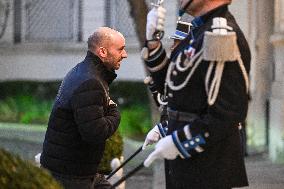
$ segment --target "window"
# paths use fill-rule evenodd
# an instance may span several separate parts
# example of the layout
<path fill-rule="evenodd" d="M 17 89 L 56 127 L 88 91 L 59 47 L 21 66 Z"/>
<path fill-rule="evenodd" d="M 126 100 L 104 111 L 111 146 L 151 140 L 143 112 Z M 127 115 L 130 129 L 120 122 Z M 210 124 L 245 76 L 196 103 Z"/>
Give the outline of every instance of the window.
<path fill-rule="evenodd" d="M 127 0 L 106 0 L 106 19 L 105 21 L 107 26 L 114 28 L 121 32 L 125 37 L 136 37 L 133 19 L 131 18 L 130 13 L 129 6 Z"/>
<path fill-rule="evenodd" d="M 82 38 L 80 36 L 81 34 L 80 27 L 81 17 L 80 0 L 19 0 L 15 0 L 15 42 L 41 42 L 64 41 L 78 41 Z"/>

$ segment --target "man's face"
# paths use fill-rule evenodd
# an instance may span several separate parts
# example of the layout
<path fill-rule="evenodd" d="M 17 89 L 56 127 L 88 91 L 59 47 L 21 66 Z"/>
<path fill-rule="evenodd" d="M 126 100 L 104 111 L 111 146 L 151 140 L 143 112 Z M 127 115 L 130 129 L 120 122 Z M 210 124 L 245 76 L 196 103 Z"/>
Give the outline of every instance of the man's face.
<path fill-rule="evenodd" d="M 107 49 L 108 54 L 106 60 L 107 67 L 111 68 L 109 69 L 117 70 L 121 67 L 120 66 L 122 59 L 127 57 L 127 54 L 125 48 L 125 40 L 123 36 L 119 34 L 113 36 L 113 40 L 110 45 Z"/>

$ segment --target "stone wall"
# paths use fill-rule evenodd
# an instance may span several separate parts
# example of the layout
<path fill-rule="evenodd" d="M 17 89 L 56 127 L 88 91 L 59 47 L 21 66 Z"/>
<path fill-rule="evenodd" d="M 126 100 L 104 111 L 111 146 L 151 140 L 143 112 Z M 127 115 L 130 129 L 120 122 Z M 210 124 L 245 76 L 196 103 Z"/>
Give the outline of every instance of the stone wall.
<path fill-rule="evenodd" d="M 1 24 L 0 30 L 2 30 L 3 29 L 4 31 L 2 38 L 0 38 L 0 44 L 6 44 L 4 45 L 12 44 L 13 42 L 13 17 L 14 14 L 13 3 L 15 1 L 11 0 L 7 1 L 1 0 L 0 3 L 0 14 L 1 20 L 0 18 Z M 8 23 L 6 24 L 4 30 L 3 28 L 4 26 L 4 22 Z M 6 15 L 6 12 L 8 8 L 8 15 Z"/>

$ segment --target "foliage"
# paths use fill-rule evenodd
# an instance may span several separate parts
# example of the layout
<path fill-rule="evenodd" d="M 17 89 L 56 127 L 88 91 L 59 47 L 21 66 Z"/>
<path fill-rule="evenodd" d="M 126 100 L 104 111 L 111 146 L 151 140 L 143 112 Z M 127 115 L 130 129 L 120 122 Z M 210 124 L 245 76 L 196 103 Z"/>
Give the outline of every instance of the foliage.
<path fill-rule="evenodd" d="M 58 189 L 62 188 L 52 177 L 48 172 L 44 170 L 39 168 L 28 162 L 21 159 L 17 156 L 15 156 L 4 150 L 0 149 L 0 188 L 11 189 L 21 188 L 22 189 Z"/>
<path fill-rule="evenodd" d="M 135 105 L 130 107 L 124 108 L 121 114 L 121 121 L 119 129 L 123 136 L 134 137 L 137 139 L 136 137 L 143 136 L 150 130 L 151 126 L 151 122 L 150 115 L 151 117 L 150 111 L 148 107 L 144 105 Z"/>
<path fill-rule="evenodd" d="M 118 103 L 120 108 L 123 108 L 139 104 L 140 105 L 141 104 L 145 105 L 149 104 L 147 90 L 148 90 L 145 84 L 141 82 L 114 82 L 110 87 L 110 94 L 112 99 L 117 103 Z"/>
<path fill-rule="evenodd" d="M 3 122 L 16 122 L 28 124 L 29 123 L 36 123 L 45 124 L 47 123 L 50 112 L 51 112 L 52 100 L 42 100 L 33 96 L 29 96 L 17 95 L 19 96 L 6 97 L 5 99 L 1 100 L 0 101 L 0 120 Z"/>
<path fill-rule="evenodd" d="M 123 150 L 123 141 L 119 131 L 116 131 L 112 137 L 111 137 L 107 140 L 105 149 L 102 161 L 101 162 L 98 169 L 98 172 L 105 174 L 109 174 L 111 171 L 110 163 L 113 158 L 119 158 L 122 156 Z"/>
<path fill-rule="evenodd" d="M 23 81 L 7 81 L 5 82 L 0 82 L 0 91 L 1 91 L 0 95 L 0 99 L 5 99 L 6 97 L 13 96 L 29 96 L 31 95 L 39 99 L 54 99 L 57 93 L 60 83 L 59 81 L 53 82 L 43 82 Z"/>

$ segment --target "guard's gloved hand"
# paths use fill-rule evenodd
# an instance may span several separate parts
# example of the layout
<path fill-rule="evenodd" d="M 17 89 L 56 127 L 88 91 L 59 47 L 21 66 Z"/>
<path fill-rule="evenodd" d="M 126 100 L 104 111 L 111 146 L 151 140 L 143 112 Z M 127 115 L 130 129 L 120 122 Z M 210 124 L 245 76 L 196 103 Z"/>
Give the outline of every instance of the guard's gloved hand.
<path fill-rule="evenodd" d="M 155 143 L 161 138 L 166 136 L 168 122 L 166 120 L 165 122 L 157 124 L 154 128 L 149 131 L 145 139 L 144 143 L 142 147 L 142 151 L 143 150 L 145 149 L 147 145 Z"/>
<path fill-rule="evenodd" d="M 164 31 L 165 18 L 166 10 L 166 9 L 161 6 L 159 6 L 151 9 L 147 16 L 146 34 L 146 39 L 149 41 L 154 39 L 153 36 L 156 31 Z"/>
<path fill-rule="evenodd" d="M 145 139 L 144 143 L 142 147 L 142 150 L 146 150 L 145 149 L 147 145 L 152 144 L 156 142 L 160 139 L 160 134 L 157 124 L 154 128 L 149 131 Z"/>
<path fill-rule="evenodd" d="M 182 158 L 189 158 L 193 155 L 204 151 L 203 147 L 207 144 L 205 138 L 209 137 L 209 133 L 206 132 L 203 134 L 200 133 L 193 136 L 190 130 L 190 125 L 186 125 L 184 128 L 173 132 L 172 134 L 163 138 L 159 141 L 155 147 L 155 149 L 147 158 L 144 162 L 144 166 L 147 167 L 156 159 L 166 159 L 171 160 L 175 159 L 178 155 Z"/>
<path fill-rule="evenodd" d="M 172 160 L 176 158 L 180 154 L 174 143 L 171 135 L 170 135 L 163 138 L 156 144 L 155 149 L 147 158 L 144 162 L 144 166 L 147 167 L 149 167 L 155 159 L 164 159 Z M 182 156 L 181 156 L 182 158 L 184 157 Z"/>

